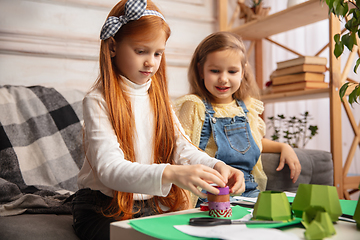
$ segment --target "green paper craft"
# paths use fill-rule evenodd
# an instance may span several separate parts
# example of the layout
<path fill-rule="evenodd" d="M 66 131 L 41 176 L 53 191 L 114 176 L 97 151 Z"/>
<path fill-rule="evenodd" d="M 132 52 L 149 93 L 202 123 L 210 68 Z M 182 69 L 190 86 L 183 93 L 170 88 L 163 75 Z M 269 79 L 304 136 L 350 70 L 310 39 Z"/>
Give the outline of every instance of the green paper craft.
<path fill-rule="evenodd" d="M 316 222 L 318 221 L 312 221 L 309 226 L 304 233 L 306 239 L 309 240 L 317 240 L 325 238 L 326 236 L 325 232 L 323 228 L 320 223 Z"/>
<path fill-rule="evenodd" d="M 325 231 L 326 235 L 326 237 L 329 237 L 336 234 L 336 231 L 329 215 L 326 211 L 319 211 L 316 216 L 315 219 L 315 221 L 319 222 L 321 224 Z"/>
<path fill-rule="evenodd" d="M 312 207 L 306 208 L 308 209 L 303 212 L 303 219 L 302 223 L 306 229 L 320 228 L 316 225 L 315 227 L 311 225 L 315 222 L 320 223 L 321 227 L 320 231 L 324 233 L 325 237 L 329 237 L 335 234 L 336 234 L 336 232 L 330 217 L 323 207 L 315 206 L 316 207 Z M 311 230 L 304 236 L 307 236 L 307 234 L 310 239 L 314 239 L 313 232 L 311 232 L 316 230 Z"/>
<path fill-rule="evenodd" d="M 325 209 L 323 207 L 317 206 L 313 206 L 315 207 L 310 206 L 303 212 L 302 219 L 302 223 L 306 229 L 307 228 L 308 228 L 310 224 L 315 218 L 317 216 L 317 212 L 320 211 L 324 211 L 325 213 Z"/>
<path fill-rule="evenodd" d="M 272 191 L 265 191 L 260 193 L 254 207 L 253 215 L 253 219 L 260 220 L 284 221 L 288 221 L 293 219 L 292 213 L 291 209 L 290 204 L 284 192 Z"/>
<path fill-rule="evenodd" d="M 332 221 L 335 222 L 339 219 L 338 218 L 342 213 L 341 207 L 336 188 L 333 186 L 322 185 L 308 184 L 299 184 L 298 190 L 294 200 L 292 204 L 292 209 L 295 216 L 300 218 L 305 210 L 311 206 L 320 206 L 324 208 L 329 215 Z"/>
<path fill-rule="evenodd" d="M 350 200 L 340 199 L 340 205 L 342 210 L 342 214 L 345 214 L 353 216 L 357 205 L 358 201 L 354 200 Z M 292 203 L 295 197 L 287 197 L 290 203 Z"/>
<path fill-rule="evenodd" d="M 163 216 L 148 218 L 142 218 L 130 220 L 129 223 L 134 229 L 140 232 L 151 236 L 156 238 L 163 239 L 181 239 L 185 240 L 190 239 L 207 239 L 205 238 L 194 237 L 181 232 L 174 227 L 174 225 L 188 225 L 190 218 L 201 217 L 210 217 L 207 210 L 203 212 L 177 215 Z M 279 228 L 292 225 L 301 223 L 301 219 L 296 219 L 289 222 L 269 224 L 259 224 L 247 225 L 248 228 Z M 232 217 L 229 219 L 239 219 L 250 213 L 248 212 L 249 208 L 238 206 L 234 206 L 232 209 Z"/>
<path fill-rule="evenodd" d="M 360 199 L 360 195 L 356 206 L 356 207 L 353 217 L 354 221 L 355 220 L 357 224 L 357 229 L 360 230 L 360 203 L 359 205 Z M 359 184 L 359 188 L 360 190 L 360 186 Z"/>

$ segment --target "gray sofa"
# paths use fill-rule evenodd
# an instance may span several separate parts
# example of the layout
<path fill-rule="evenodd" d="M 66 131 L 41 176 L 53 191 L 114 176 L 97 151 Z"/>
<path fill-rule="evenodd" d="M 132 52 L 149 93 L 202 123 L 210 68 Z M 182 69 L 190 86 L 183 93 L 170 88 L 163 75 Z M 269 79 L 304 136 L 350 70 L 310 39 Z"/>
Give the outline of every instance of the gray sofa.
<path fill-rule="evenodd" d="M 85 93 L 72 89 L 56 89 L 39 86 L 26 87 L 20 86 L 0 86 L 0 239 L 5 240 L 23 239 L 30 240 L 44 239 L 48 240 L 65 239 L 69 240 L 78 239 L 72 228 L 71 203 L 71 193 L 77 190 L 76 175 L 81 167 L 84 157 L 82 145 L 82 99 Z M 302 166 L 302 171 L 298 181 L 294 185 L 289 179 L 289 170 L 287 166 L 280 172 L 275 171 L 279 161 L 279 154 L 262 154 L 264 169 L 268 177 L 267 189 L 282 191 L 296 191 L 299 183 L 306 183 L 332 185 L 333 181 L 332 155 L 323 151 L 295 149 Z"/>

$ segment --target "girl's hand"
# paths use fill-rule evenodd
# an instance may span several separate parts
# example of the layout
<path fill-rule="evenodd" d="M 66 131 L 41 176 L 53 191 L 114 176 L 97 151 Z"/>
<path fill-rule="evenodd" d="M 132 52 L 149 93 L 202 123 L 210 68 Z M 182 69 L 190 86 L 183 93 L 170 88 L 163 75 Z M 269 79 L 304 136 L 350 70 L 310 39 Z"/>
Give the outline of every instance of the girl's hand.
<path fill-rule="evenodd" d="M 163 184 L 173 183 L 179 187 L 190 191 L 202 198 L 206 198 L 207 196 L 206 194 L 201 192 L 197 187 L 200 187 L 205 190 L 214 194 L 218 194 L 219 190 L 209 184 L 214 183 L 221 187 L 225 187 L 228 179 L 223 176 L 216 170 L 206 166 L 199 164 L 197 165 L 169 165 L 165 167 L 162 177 Z"/>
<path fill-rule="evenodd" d="M 297 156 L 295 152 L 291 146 L 285 143 L 281 143 L 269 140 L 270 139 L 263 138 L 262 141 L 263 148 L 262 152 L 268 152 L 279 153 L 280 151 L 280 161 L 276 171 L 281 171 L 286 163 L 288 165 L 291 172 L 290 174 L 290 178 L 291 178 L 294 184 L 297 180 L 300 174 L 301 170 L 301 166 Z"/>
<path fill-rule="evenodd" d="M 219 162 L 215 164 L 214 169 L 216 169 L 223 177 L 226 181 L 227 185 L 229 186 L 229 190 L 231 195 L 239 195 L 245 191 L 245 181 L 243 173 L 239 170 L 232 167 L 222 162 Z"/>
<path fill-rule="evenodd" d="M 297 156 L 295 152 L 291 146 L 287 144 L 283 144 L 281 147 L 281 151 L 280 160 L 279 164 L 276 170 L 277 171 L 281 171 L 286 163 L 288 165 L 291 172 L 290 174 L 290 178 L 291 178 L 293 183 L 295 183 L 297 180 L 301 172 L 301 166 Z"/>

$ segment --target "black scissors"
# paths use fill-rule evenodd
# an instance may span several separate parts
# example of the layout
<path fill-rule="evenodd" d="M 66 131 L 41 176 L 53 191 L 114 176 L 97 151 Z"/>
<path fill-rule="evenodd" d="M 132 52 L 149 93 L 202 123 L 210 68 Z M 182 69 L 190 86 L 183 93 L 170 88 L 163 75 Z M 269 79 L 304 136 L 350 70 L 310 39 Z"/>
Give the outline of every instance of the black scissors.
<path fill-rule="evenodd" d="M 263 221 L 255 220 L 251 221 L 247 220 L 235 220 L 219 218 L 201 217 L 197 218 L 191 218 L 189 221 L 189 225 L 196 226 L 214 226 L 218 225 L 237 224 L 260 224 L 279 223 L 284 223 L 281 221 Z"/>

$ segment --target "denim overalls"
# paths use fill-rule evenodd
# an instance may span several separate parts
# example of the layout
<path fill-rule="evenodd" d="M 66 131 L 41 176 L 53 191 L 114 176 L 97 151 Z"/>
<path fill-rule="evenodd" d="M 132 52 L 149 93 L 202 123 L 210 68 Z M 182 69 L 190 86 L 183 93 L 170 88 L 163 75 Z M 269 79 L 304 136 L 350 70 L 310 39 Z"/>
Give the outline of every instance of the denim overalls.
<path fill-rule="evenodd" d="M 230 118 L 229 117 L 223 118 L 215 118 L 214 115 L 215 111 L 213 110 L 212 105 L 205 100 L 203 100 L 206 108 L 205 113 L 205 119 L 200 138 L 199 148 L 205 151 L 207 144 L 212 133 L 213 133 L 213 137 L 218 148 L 215 157 L 229 165 L 240 170 L 244 173 L 245 183 L 245 187 L 246 189 L 243 196 L 254 196 L 250 193 L 254 192 L 257 197 L 258 192 L 257 188 L 258 184 L 254 180 L 254 176 L 250 173 L 257 162 L 260 155 L 260 150 L 253 138 L 247 116 L 248 111 L 243 101 L 236 100 L 237 104 L 243 108 L 245 115 L 241 117 L 237 116 Z"/>

